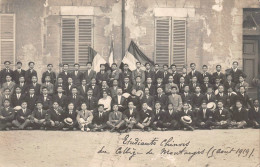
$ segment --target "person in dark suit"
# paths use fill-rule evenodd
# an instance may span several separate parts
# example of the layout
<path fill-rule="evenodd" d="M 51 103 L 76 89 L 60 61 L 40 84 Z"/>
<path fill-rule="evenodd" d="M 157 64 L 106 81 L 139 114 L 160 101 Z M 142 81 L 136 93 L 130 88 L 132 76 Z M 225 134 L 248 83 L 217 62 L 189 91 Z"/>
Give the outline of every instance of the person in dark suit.
<path fill-rule="evenodd" d="M 160 69 L 160 68 L 159 64 L 155 64 L 154 69 L 155 76 L 155 80 L 154 84 L 156 85 L 157 84 L 157 80 L 158 78 L 162 78 L 163 77 L 163 73 Z"/>
<path fill-rule="evenodd" d="M 97 98 L 93 96 L 93 90 L 91 89 L 89 89 L 87 93 L 87 96 L 85 98 L 85 100 L 84 100 L 87 106 L 87 110 L 89 110 L 93 112 L 94 110 L 98 105 L 98 100 Z"/>
<path fill-rule="evenodd" d="M 194 94 L 190 93 L 189 89 L 189 85 L 185 85 L 184 88 L 184 92 L 181 94 L 182 102 L 188 102 L 192 107 L 193 105 L 193 95 Z"/>
<path fill-rule="evenodd" d="M 80 86 L 81 82 L 83 78 L 83 73 L 79 71 L 80 65 L 77 63 L 75 63 L 74 66 L 74 71 L 72 71 L 70 75 L 73 81 L 73 82 L 76 86 Z"/>
<path fill-rule="evenodd" d="M 248 115 L 249 119 L 249 125 L 254 128 L 258 128 L 259 130 L 260 126 L 260 112 L 259 101 L 258 99 L 254 99 L 253 102 L 253 106 L 249 111 Z"/>
<path fill-rule="evenodd" d="M 242 76 L 240 75 L 244 76 L 245 79 L 246 75 L 245 73 L 244 75 L 244 72 L 242 70 L 238 69 L 238 62 L 236 61 L 235 60 L 232 64 L 232 68 L 229 73 L 230 75 L 231 73 L 232 78 L 232 82 L 234 82 L 236 84 L 240 83 L 239 82 L 239 76 Z"/>
<path fill-rule="evenodd" d="M 132 84 L 130 82 L 130 78 L 126 77 L 124 79 L 123 85 L 121 85 L 122 89 L 123 89 L 123 93 L 127 93 L 131 94 L 132 88 Z"/>
<path fill-rule="evenodd" d="M 121 112 L 122 112 L 126 109 L 127 103 L 126 99 L 123 95 L 122 97 L 122 88 L 118 88 L 117 91 L 117 96 L 112 97 L 112 103 L 111 101 L 112 106 L 116 104 L 118 106 L 118 110 Z"/>
<path fill-rule="evenodd" d="M 193 107 L 195 110 L 198 110 L 200 107 L 202 103 L 204 97 L 202 93 L 201 95 L 201 90 L 200 86 L 196 86 L 195 91 L 195 92 L 192 97 L 192 101 Z"/>
<path fill-rule="evenodd" d="M 174 80 L 173 82 L 178 85 L 180 82 L 179 83 L 181 75 L 178 73 L 177 72 L 177 66 L 174 64 L 172 64 L 171 67 L 172 71 L 172 75 Z"/>
<path fill-rule="evenodd" d="M 96 79 L 94 78 L 91 79 L 91 83 L 88 87 L 87 90 L 92 89 L 93 91 L 93 96 L 98 99 L 101 97 L 101 91 L 99 87 L 96 83 Z"/>
<path fill-rule="evenodd" d="M 145 73 L 141 68 L 141 63 L 140 62 L 136 62 L 136 69 L 132 71 L 132 77 L 131 78 L 132 84 L 134 84 L 137 82 L 135 80 L 138 75 L 141 79 L 141 83 L 144 84 L 145 80 Z"/>
<path fill-rule="evenodd" d="M 195 112 L 189 109 L 189 105 L 186 101 L 184 104 L 183 102 L 183 107 L 181 111 L 179 113 L 180 123 L 180 127 L 181 129 L 193 131 L 194 130 L 195 114 L 196 116 Z M 189 118 L 193 121 L 189 124 L 183 121 L 182 117 L 183 117 L 186 116 L 191 117 Z"/>
<path fill-rule="evenodd" d="M 64 95 L 65 93 L 66 95 L 65 89 L 66 91 L 66 85 L 63 84 L 63 80 L 62 77 L 59 77 L 58 76 L 57 81 L 54 86 L 54 94 L 57 94 L 57 89 L 59 86 L 62 87 Z"/>
<path fill-rule="evenodd" d="M 142 90 L 140 91 L 144 91 L 145 87 L 145 85 L 141 83 L 141 79 L 138 75 L 136 78 L 136 84 L 133 85 L 132 89 L 135 89 L 137 91 Z"/>
<path fill-rule="evenodd" d="M 9 100 L 10 104 L 11 102 L 11 92 L 9 88 L 5 88 L 3 93 L 4 94 L 0 95 L 1 100 L 0 98 L 0 106 L 1 108 L 4 104 L 4 102 L 6 99 Z"/>
<path fill-rule="evenodd" d="M 27 103 L 25 100 L 21 105 L 21 109 L 17 111 L 16 115 L 16 119 L 12 122 L 14 126 L 21 130 L 25 129 L 25 128 L 31 124 L 31 116 L 32 112 L 31 110 L 27 108 Z"/>
<path fill-rule="evenodd" d="M 235 103 L 237 100 L 237 94 L 234 92 L 232 87 L 228 87 L 227 90 L 227 99 L 226 106 L 229 110 L 230 109 L 234 108 L 235 104 Z"/>
<path fill-rule="evenodd" d="M 173 108 L 173 104 L 171 103 L 169 103 L 167 107 L 167 109 L 162 115 L 163 119 L 162 117 L 162 124 L 163 130 L 176 130 L 180 129 L 180 121 L 179 123 L 180 118 L 179 111 L 175 111 Z"/>
<path fill-rule="evenodd" d="M 189 83 L 190 91 L 191 93 L 195 93 L 195 88 L 198 86 L 200 86 L 200 82 L 199 84 L 197 76 L 194 75 L 191 80 L 190 85 Z"/>
<path fill-rule="evenodd" d="M 205 101 L 203 101 L 200 109 L 198 110 L 196 118 L 196 125 L 201 129 L 211 129 L 211 125 L 212 126 L 214 125 L 213 118 L 213 112 L 209 109 L 207 109 L 207 102 Z"/>
<path fill-rule="evenodd" d="M 212 84 L 215 84 L 215 80 L 216 78 L 220 78 L 220 83 L 223 84 L 225 83 L 226 79 L 225 74 L 221 72 L 221 65 L 216 65 L 216 72 L 213 73 L 212 78 Z"/>
<path fill-rule="evenodd" d="M 71 103 L 73 103 L 76 108 L 74 109 L 79 110 L 80 110 L 80 107 L 83 102 L 84 102 L 84 98 L 82 96 L 78 95 L 78 91 L 76 87 L 73 87 L 72 90 L 72 94 L 68 96 L 68 104 Z"/>
<path fill-rule="evenodd" d="M 79 85 L 78 88 L 79 95 L 83 96 L 85 98 L 87 95 L 87 90 L 88 92 L 87 88 L 88 88 L 87 84 L 86 79 L 82 79 L 80 87 Z"/>
<path fill-rule="evenodd" d="M 170 75 L 168 71 L 168 66 L 169 65 L 165 64 L 163 66 L 163 84 L 167 84 L 168 82 L 169 75 Z"/>
<path fill-rule="evenodd" d="M 224 107 L 223 100 L 222 102 L 221 100 L 217 102 L 217 109 L 214 111 L 213 116 L 213 122 L 215 123 L 214 128 L 217 129 L 227 129 L 230 125 L 231 119 L 231 115 L 229 111 L 225 108 Z"/>
<path fill-rule="evenodd" d="M 27 94 L 28 86 L 29 85 L 25 83 L 25 79 L 24 76 L 20 76 L 19 81 L 15 86 L 14 89 L 15 91 L 16 87 L 20 87 L 21 89 L 21 93 L 23 94 Z"/>
<path fill-rule="evenodd" d="M 64 84 L 66 86 L 68 83 L 68 78 L 70 77 L 70 73 L 68 72 L 69 68 L 69 65 L 67 64 L 63 64 L 63 71 L 59 73 L 57 78 L 62 78 L 63 82 L 63 86 Z"/>
<path fill-rule="evenodd" d="M 45 78 L 47 75 L 50 76 L 50 84 L 51 82 L 54 86 L 56 82 L 56 75 L 54 71 L 52 71 L 53 65 L 52 64 L 48 64 L 47 67 L 47 71 L 45 71 L 42 75 L 42 83 L 43 83 L 47 82 L 45 80 Z"/>
<path fill-rule="evenodd" d="M 124 116 L 125 127 L 127 127 L 123 130 L 122 131 L 122 132 L 126 132 L 126 133 L 132 130 L 135 125 L 139 123 L 139 119 L 140 119 L 138 111 L 137 111 L 135 107 L 134 109 L 134 105 L 133 102 L 129 101 L 131 102 L 128 102 L 128 109 L 124 110 L 123 114 Z"/>
<path fill-rule="evenodd" d="M 21 106 L 22 103 L 25 99 L 25 94 L 22 94 L 21 92 L 21 88 L 20 87 L 16 87 L 15 92 L 12 96 L 11 99 L 11 106 L 16 107 L 17 106 Z"/>
<path fill-rule="evenodd" d="M 124 124 L 123 115 L 118 109 L 118 105 L 116 104 L 114 104 L 113 107 L 112 112 L 109 113 L 109 118 L 107 122 L 107 127 L 111 129 L 110 132 L 120 131 Z"/>
<path fill-rule="evenodd" d="M 154 120 L 152 125 L 151 126 L 153 130 L 166 130 L 161 128 L 164 128 L 163 123 L 165 117 L 164 116 L 165 112 L 163 108 L 161 107 L 161 103 L 158 101 L 155 102 L 155 107 L 153 111 L 154 116 Z"/>
<path fill-rule="evenodd" d="M 27 108 L 31 110 L 32 111 L 34 111 L 36 104 L 36 103 L 38 99 L 38 98 L 35 93 L 35 89 L 32 87 L 31 86 L 28 90 L 28 94 L 26 94 L 25 99 L 25 100 L 27 103 Z"/>
<path fill-rule="evenodd" d="M 228 95 L 224 94 L 224 86 L 222 85 L 221 84 L 218 88 L 218 94 L 216 96 L 216 100 L 218 101 L 222 101 L 224 105 L 225 109 L 227 106 L 227 96 Z"/>
<path fill-rule="evenodd" d="M 13 79 L 17 85 L 18 83 L 19 85 L 19 79 L 21 76 L 25 77 L 25 70 L 22 69 L 22 62 L 18 61 L 16 64 L 17 69 L 13 72 Z"/>
<path fill-rule="evenodd" d="M 116 96 L 117 92 L 118 87 L 119 89 L 118 84 L 118 80 L 114 79 L 116 80 L 111 80 L 111 82 L 112 86 L 106 90 L 105 91 L 110 93 L 111 98 L 112 97 Z"/>
<path fill-rule="evenodd" d="M 142 106 L 142 110 L 140 112 L 140 119 L 138 124 L 135 125 L 143 131 L 145 130 L 148 131 L 152 130 L 152 127 L 154 119 L 154 115 L 152 111 L 148 109 L 148 107 L 147 103 L 143 103 Z"/>
<path fill-rule="evenodd" d="M 252 107 L 252 102 L 251 104 L 250 98 L 246 92 L 246 90 L 244 86 L 240 86 L 239 91 L 237 94 L 237 100 L 238 100 L 242 103 L 243 107 L 247 109 Z"/>
<path fill-rule="evenodd" d="M 53 100 L 52 102 L 52 98 L 49 94 L 48 96 L 48 91 L 46 87 L 43 87 L 42 90 L 42 94 L 38 96 L 38 101 L 41 101 L 43 105 L 43 109 L 46 110 L 50 109 L 53 103 L 52 104 Z"/>
<path fill-rule="evenodd" d="M 165 90 L 165 85 L 163 83 L 163 78 L 162 77 L 158 77 L 157 79 L 157 83 L 155 85 L 155 89 L 156 91 L 159 87 L 163 89 L 161 90 Z M 157 95 L 157 92 L 156 93 Z"/>
<path fill-rule="evenodd" d="M 122 72 L 119 74 L 119 81 L 121 81 L 121 85 L 122 85 L 125 77 L 132 78 L 132 73 L 130 69 L 129 70 L 129 65 L 128 64 L 124 64 Z"/>
<path fill-rule="evenodd" d="M 196 64 L 194 63 L 192 63 L 190 64 L 191 72 L 188 73 L 189 78 L 191 78 L 192 79 L 195 75 L 198 81 L 199 81 L 200 76 L 201 78 L 201 73 L 200 72 L 196 70 Z"/>
<path fill-rule="evenodd" d="M 73 82 L 73 81 L 72 77 L 68 77 L 68 81 L 65 89 L 65 93 L 67 96 L 71 95 L 72 88 L 77 87 Z"/>
<path fill-rule="evenodd" d="M 42 108 L 43 106 L 41 101 L 37 101 L 36 107 L 33 111 L 31 116 L 31 120 L 32 124 L 31 122 L 32 125 L 31 125 L 33 129 L 39 129 L 44 130 L 46 126 L 47 110 L 43 110 Z"/>
<path fill-rule="evenodd" d="M 6 82 L 6 76 L 8 75 L 12 77 L 13 79 L 13 70 L 10 69 L 10 66 L 11 62 L 9 61 L 5 61 L 4 63 L 5 67 L 6 68 L 0 71 L 0 81 L 1 85 Z"/>
<path fill-rule="evenodd" d="M 64 128 L 62 129 L 67 130 L 75 130 L 79 129 L 77 127 L 79 126 L 76 117 L 77 119 L 77 113 L 76 111 L 73 103 L 69 103 L 66 109 L 64 110 L 62 111 L 64 111 L 63 116 Z M 67 120 L 69 118 L 73 121 L 68 123 Z"/>
<path fill-rule="evenodd" d="M 1 106 L 0 113 L 0 130 L 8 130 L 13 126 L 12 122 L 15 118 L 15 111 L 14 109 L 10 107 L 10 101 L 9 99 L 5 99 L 3 103 L 4 107 L 2 108 Z"/>
<path fill-rule="evenodd" d="M 106 68 L 105 64 L 100 64 L 100 72 L 98 72 L 96 76 L 97 84 L 100 85 L 101 85 L 102 81 L 106 81 L 108 84 L 109 79 L 109 75 L 108 74 L 105 70 Z"/>
<path fill-rule="evenodd" d="M 93 113 L 93 118 L 92 122 L 93 126 L 93 131 L 102 131 L 107 128 L 108 115 L 109 113 L 104 111 L 104 106 L 103 104 L 99 104 L 97 108 Z"/>
<path fill-rule="evenodd" d="M 86 79 L 87 86 L 88 85 L 91 83 L 92 78 L 96 78 L 96 71 L 92 70 L 92 62 L 87 62 L 86 66 L 87 70 L 84 72 L 83 77 L 85 79 Z"/>
<path fill-rule="evenodd" d="M 143 97 L 139 100 L 141 100 L 141 105 L 143 103 L 147 103 L 147 104 L 150 108 L 151 110 L 154 106 L 154 98 L 151 94 L 150 96 L 149 88 L 145 88 Z"/>
<path fill-rule="evenodd" d="M 152 82 L 153 82 L 152 79 L 153 78 L 148 77 L 146 81 L 145 88 L 148 88 L 149 90 L 150 95 L 153 96 L 156 94 L 156 90 L 155 87 Z"/>
<path fill-rule="evenodd" d="M 47 115 L 48 113 L 46 120 L 46 127 L 48 131 L 50 129 L 55 130 L 60 130 L 65 126 L 63 121 L 64 115 L 63 117 L 64 112 L 59 106 L 58 102 L 56 102 L 54 101 L 52 106 L 49 110 L 48 108 Z"/>
<path fill-rule="evenodd" d="M 249 121 L 248 116 L 248 111 L 243 106 L 241 101 L 237 101 L 236 103 L 236 107 L 234 108 L 233 113 L 231 119 L 231 126 L 234 128 L 239 128 L 237 129 L 245 128 L 247 126 Z"/>
<path fill-rule="evenodd" d="M 179 94 L 185 93 L 184 92 L 184 86 L 186 85 L 185 80 L 186 79 L 182 76 L 180 76 L 178 87 L 179 87 Z"/>
<path fill-rule="evenodd" d="M 151 70 L 151 65 L 149 63 L 145 63 L 145 69 L 146 67 L 145 74 L 145 80 L 146 82 L 148 77 L 151 78 L 153 83 L 155 82 L 155 75 L 154 71 Z"/>
<path fill-rule="evenodd" d="M 229 87 L 230 87 L 234 90 L 235 90 L 235 86 L 236 86 L 234 82 L 232 82 L 232 75 L 231 74 L 227 74 L 227 76 L 225 82 L 223 83 L 225 90 L 226 93 Z"/>
<path fill-rule="evenodd" d="M 208 87 L 207 90 L 206 94 L 204 95 L 203 100 L 207 102 L 206 103 L 214 102 L 214 104 L 217 100 L 217 99 L 214 93 L 213 92 L 213 88 L 212 87 Z"/>
<path fill-rule="evenodd" d="M 207 92 L 208 87 L 213 87 L 213 85 L 209 83 L 209 77 L 207 76 L 205 76 L 203 80 L 204 80 L 203 83 L 202 85 L 201 83 L 201 93 L 204 94 Z"/>
<path fill-rule="evenodd" d="M 33 83 L 29 84 L 28 88 L 32 88 L 32 86 L 35 90 L 35 95 L 37 96 L 41 95 L 40 94 L 41 85 L 37 83 L 38 79 L 37 76 L 32 76 L 32 82 Z"/>
<path fill-rule="evenodd" d="M 63 95 L 63 90 L 62 86 L 58 86 L 57 89 L 57 93 L 53 95 L 53 101 L 57 101 L 58 102 L 60 107 L 65 111 L 66 107 L 67 109 L 68 103 L 68 95 L 67 97 L 64 93 Z"/>
<path fill-rule="evenodd" d="M 34 67 L 35 63 L 33 62 L 29 62 L 28 64 L 29 68 L 25 73 L 25 81 L 27 84 L 31 84 L 32 82 L 32 76 L 36 76 L 37 78 L 37 73 L 34 69 Z"/>
<path fill-rule="evenodd" d="M 119 79 L 119 75 L 120 71 L 118 70 L 117 65 L 116 63 L 112 63 L 111 67 L 111 71 L 110 71 L 108 76 L 109 76 L 108 84 L 111 88 L 113 84 L 114 79 L 115 80 L 118 80 Z"/>
<path fill-rule="evenodd" d="M 202 68 L 202 72 L 200 78 L 197 79 L 199 79 L 199 83 L 203 84 L 205 82 L 204 78 L 207 77 L 208 77 L 207 83 L 208 82 L 210 84 L 214 83 L 213 82 L 212 80 L 212 76 L 208 71 L 208 66 L 207 65 L 203 65 Z"/>
<path fill-rule="evenodd" d="M 157 90 L 157 95 L 154 96 L 154 100 L 155 102 L 159 102 L 161 107 L 161 109 L 166 110 L 168 105 L 168 96 L 164 94 L 163 93 L 163 89 L 160 87 L 158 87 Z"/>
<path fill-rule="evenodd" d="M 182 68 L 181 77 L 184 77 L 185 81 L 185 84 L 189 84 L 191 79 L 189 75 L 187 74 L 187 70 L 185 66 Z"/>

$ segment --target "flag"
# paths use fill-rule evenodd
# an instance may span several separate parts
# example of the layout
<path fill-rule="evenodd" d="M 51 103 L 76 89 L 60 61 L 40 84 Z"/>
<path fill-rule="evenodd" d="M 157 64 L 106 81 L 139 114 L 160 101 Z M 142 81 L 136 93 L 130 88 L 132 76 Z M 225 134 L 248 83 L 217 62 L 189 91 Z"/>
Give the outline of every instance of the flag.
<path fill-rule="evenodd" d="M 121 64 L 120 65 L 121 70 L 122 68 L 125 65 L 123 64 L 127 64 L 129 65 L 129 69 L 132 71 L 136 69 L 136 62 L 140 62 L 144 68 L 145 63 L 150 63 L 151 66 L 154 66 L 154 62 L 147 57 L 138 47 L 132 40 L 131 42 L 126 53 L 126 54 L 123 59 Z"/>
<path fill-rule="evenodd" d="M 106 64 L 106 60 L 92 48 L 90 46 L 88 50 L 89 56 L 89 61 L 92 62 L 93 68 L 94 71 L 99 72 L 100 70 L 100 64 Z"/>
<path fill-rule="evenodd" d="M 109 59 L 108 61 L 110 68 L 111 66 L 114 62 L 114 51 L 113 44 L 113 40 L 111 40 L 111 46 L 110 48 Z"/>

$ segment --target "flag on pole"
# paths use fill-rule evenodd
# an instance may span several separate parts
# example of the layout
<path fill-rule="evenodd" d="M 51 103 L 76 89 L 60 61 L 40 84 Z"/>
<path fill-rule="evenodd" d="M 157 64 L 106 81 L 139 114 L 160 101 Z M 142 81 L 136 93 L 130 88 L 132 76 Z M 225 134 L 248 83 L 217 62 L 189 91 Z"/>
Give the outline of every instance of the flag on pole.
<path fill-rule="evenodd" d="M 127 64 L 129 65 L 129 69 L 132 71 L 136 69 L 136 62 L 140 62 L 144 67 L 145 63 L 150 63 L 151 66 L 154 66 L 154 62 L 147 57 L 138 47 L 132 40 L 131 42 L 126 53 L 126 54 L 123 59 L 120 65 L 121 70 L 122 68 L 125 65 L 123 64 Z"/>
<path fill-rule="evenodd" d="M 100 70 L 100 64 L 105 64 L 107 63 L 105 59 L 99 54 L 91 47 L 90 46 L 88 50 L 89 56 L 89 61 L 92 62 L 93 68 L 94 71 L 99 72 Z"/>
<path fill-rule="evenodd" d="M 111 66 L 114 62 L 114 51 L 113 44 L 113 40 L 111 40 L 111 46 L 110 48 L 109 59 L 108 61 L 110 68 Z"/>

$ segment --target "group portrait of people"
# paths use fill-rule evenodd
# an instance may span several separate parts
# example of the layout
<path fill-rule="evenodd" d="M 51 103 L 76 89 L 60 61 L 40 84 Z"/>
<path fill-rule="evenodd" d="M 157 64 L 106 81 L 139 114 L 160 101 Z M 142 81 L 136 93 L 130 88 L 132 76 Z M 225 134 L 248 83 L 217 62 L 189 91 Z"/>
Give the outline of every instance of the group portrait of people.
<path fill-rule="evenodd" d="M 231 69 L 227 70 L 222 69 L 221 65 L 216 65 L 216 69 L 214 73 L 208 72 L 208 66 L 204 65 L 197 69 L 195 63 L 191 63 L 189 68 L 183 67 L 182 72 L 177 72 L 177 66 L 174 64 L 161 66 L 157 64 L 152 65 L 148 63 L 142 64 L 136 61 L 136 69 L 131 71 L 128 64 L 123 64 L 122 70 L 114 62 L 108 69 L 105 64 L 100 64 L 100 71 L 93 71 L 92 62 L 86 63 L 86 70 L 81 70 L 80 64 L 76 63 L 71 68 L 69 64 L 63 64 L 61 72 L 56 74 L 53 70 L 53 64 L 48 64 L 45 72 L 39 78 L 33 61 L 28 63 L 29 69 L 24 71 L 22 62 L 17 62 L 14 72 L 10 67 L 11 62 L 5 60 L 4 64 L 5 68 L 0 73 L 0 83 L 1 87 L 0 100 L 0 130 L 32 130 L 36 129 L 45 130 L 80 130 L 84 132 L 105 131 L 124 133 L 128 133 L 133 129 L 138 129 L 142 131 L 152 131 L 192 130 L 201 129 L 260 128 L 260 121 L 259 100 L 251 98 L 247 93 L 249 85 L 245 80 L 247 75 L 240 69 L 237 61 L 233 61 Z"/>

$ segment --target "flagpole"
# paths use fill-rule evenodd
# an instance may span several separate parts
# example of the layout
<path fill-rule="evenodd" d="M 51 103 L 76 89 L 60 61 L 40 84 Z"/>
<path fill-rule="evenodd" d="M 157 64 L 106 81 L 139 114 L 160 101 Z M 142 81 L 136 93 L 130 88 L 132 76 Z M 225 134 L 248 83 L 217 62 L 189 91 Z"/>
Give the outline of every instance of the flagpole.
<path fill-rule="evenodd" d="M 125 0 L 122 0 L 122 59 L 124 57 L 125 53 Z"/>

